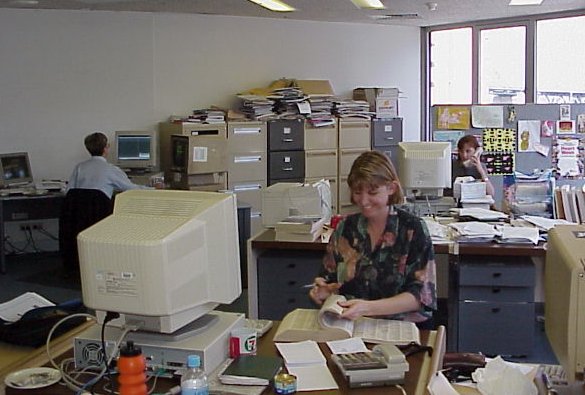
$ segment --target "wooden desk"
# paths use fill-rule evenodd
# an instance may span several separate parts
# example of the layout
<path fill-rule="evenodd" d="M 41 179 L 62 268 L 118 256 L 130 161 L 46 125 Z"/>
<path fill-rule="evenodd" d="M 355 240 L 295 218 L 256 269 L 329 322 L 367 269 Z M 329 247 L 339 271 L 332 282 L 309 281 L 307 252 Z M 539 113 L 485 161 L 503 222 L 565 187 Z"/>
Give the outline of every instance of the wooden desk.
<path fill-rule="evenodd" d="M 6 271 L 4 238 L 5 240 L 5 222 L 13 222 L 59 218 L 64 197 L 64 194 L 60 192 L 52 192 L 45 195 L 25 195 L 0 197 L 0 273 L 4 274 Z"/>
<path fill-rule="evenodd" d="M 404 388 L 409 395 L 423 395 L 427 393 L 426 388 L 431 372 L 436 371 L 437 367 L 442 365 L 442 357 L 444 353 L 445 335 L 444 328 L 440 327 L 437 331 L 421 331 L 421 340 L 423 344 L 431 346 L 434 350 L 432 358 L 426 353 L 419 353 L 408 357 L 410 368 L 406 374 Z M 401 394 L 400 390 L 394 387 L 378 387 L 358 389 L 350 389 L 336 366 L 329 358 L 330 354 L 327 344 L 320 344 L 320 348 L 326 357 L 328 366 L 339 386 L 338 390 L 319 391 L 320 394 L 329 395 L 347 394 L 358 395 L 373 395 L 382 394 L 386 395 Z M 277 350 L 274 344 L 273 339 L 278 323 L 264 336 L 260 340 L 258 346 L 258 355 L 277 355 Z M 49 395 L 71 394 L 72 391 L 61 385 L 55 384 L 49 387 L 26 391 L 27 395 Z M 157 379 L 156 392 L 163 392 L 178 384 L 178 379 Z M 5 395 L 21 395 L 24 391 L 7 387 Z M 69 349 L 62 357 L 72 357 L 72 343 L 69 343 Z M 40 366 L 49 362 L 45 357 L 44 361 L 36 360 L 37 364 L 32 366 Z M 10 371 L 15 371 L 32 365 L 14 366 Z M 106 393 L 101 390 L 99 383 L 94 390 L 100 393 Z M 274 394 L 273 388 L 264 393 Z"/>
<path fill-rule="evenodd" d="M 325 251 L 327 244 L 320 242 L 284 242 L 275 240 L 275 233 L 273 229 L 266 229 L 248 240 L 248 313 L 251 318 L 259 318 L 258 303 L 258 257 L 268 251 L 272 252 L 276 255 L 281 255 L 285 257 L 290 254 L 298 254 L 307 257 L 316 262 L 320 260 Z M 543 243 L 537 246 L 488 243 L 467 243 L 456 246 L 443 244 L 434 245 L 435 254 L 448 254 L 452 256 L 451 262 L 456 263 L 460 257 L 478 255 L 495 257 L 504 256 L 544 257 L 546 253 Z M 313 277 L 318 273 L 320 267 L 313 264 L 313 270 L 305 280 L 305 284 L 311 282 Z M 303 284 L 294 283 L 292 279 L 285 286 L 300 288 Z M 292 306 L 288 306 L 285 310 L 290 311 Z"/>

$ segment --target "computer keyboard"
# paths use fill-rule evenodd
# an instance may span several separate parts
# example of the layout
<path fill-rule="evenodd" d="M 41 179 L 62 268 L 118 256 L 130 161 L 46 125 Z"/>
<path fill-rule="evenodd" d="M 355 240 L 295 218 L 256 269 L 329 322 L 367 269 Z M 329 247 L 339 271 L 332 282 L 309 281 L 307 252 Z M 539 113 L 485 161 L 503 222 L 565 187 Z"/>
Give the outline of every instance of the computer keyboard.
<path fill-rule="evenodd" d="M 264 335 L 273 325 L 273 321 L 264 319 L 246 319 L 246 321 L 245 326 L 249 328 L 255 329 L 257 333 L 257 336 L 260 337 Z"/>

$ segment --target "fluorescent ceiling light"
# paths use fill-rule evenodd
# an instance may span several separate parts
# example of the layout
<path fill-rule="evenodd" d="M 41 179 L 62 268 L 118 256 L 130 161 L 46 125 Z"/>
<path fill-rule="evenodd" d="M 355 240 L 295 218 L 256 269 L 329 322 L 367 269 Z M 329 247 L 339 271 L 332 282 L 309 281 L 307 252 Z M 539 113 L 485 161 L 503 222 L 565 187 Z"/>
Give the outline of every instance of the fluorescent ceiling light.
<path fill-rule="evenodd" d="M 259 5 L 272 11 L 283 12 L 288 12 L 295 11 L 295 8 L 294 8 L 283 2 L 279 0 L 248 0 Z"/>
<path fill-rule="evenodd" d="M 539 5 L 541 4 L 543 0 L 510 0 L 509 6 L 513 6 L 532 5 Z"/>
<path fill-rule="evenodd" d="M 386 8 L 383 3 L 379 0 L 351 0 L 356 6 L 360 8 L 373 9 L 384 9 Z"/>

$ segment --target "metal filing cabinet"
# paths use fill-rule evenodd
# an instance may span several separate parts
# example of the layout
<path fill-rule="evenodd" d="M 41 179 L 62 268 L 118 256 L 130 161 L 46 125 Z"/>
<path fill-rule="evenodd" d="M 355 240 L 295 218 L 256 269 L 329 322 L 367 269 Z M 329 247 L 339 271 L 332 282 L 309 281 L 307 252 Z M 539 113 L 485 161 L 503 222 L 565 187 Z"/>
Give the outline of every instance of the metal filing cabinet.
<path fill-rule="evenodd" d="M 267 125 L 268 131 L 268 170 L 267 177 L 268 185 L 272 185 L 279 182 L 303 182 L 305 170 L 304 145 L 304 122 L 302 118 L 296 119 L 281 119 L 268 121 Z"/>
<path fill-rule="evenodd" d="M 251 234 L 255 234 L 262 229 L 262 191 L 267 187 L 267 126 L 265 121 L 228 121 L 228 188 L 236 193 L 238 200 L 248 203 L 251 207 Z"/>
<path fill-rule="evenodd" d="M 258 307 L 258 317 L 262 319 L 281 320 L 289 312 L 296 308 L 316 308 L 308 296 L 308 289 L 302 286 L 312 283 L 322 264 L 322 251 L 289 251 L 285 254 L 280 251 L 266 251 L 257 258 Z"/>
<path fill-rule="evenodd" d="M 364 152 L 371 150 L 371 121 L 362 119 L 340 118 L 338 126 L 339 127 L 338 174 L 339 178 L 338 187 L 338 213 L 343 214 L 353 213 L 358 210 L 356 206 L 351 203 L 351 194 L 347 183 L 347 179 L 352 165 L 355 159 Z"/>
<path fill-rule="evenodd" d="M 398 143 L 402 141 L 403 135 L 402 118 L 390 118 L 386 119 L 376 119 L 372 120 L 372 149 L 385 153 L 391 160 L 397 170 L 398 163 L 397 159 L 398 149 Z"/>
<path fill-rule="evenodd" d="M 338 164 L 338 128 L 336 124 L 318 127 L 313 126 L 310 122 L 305 121 L 304 130 L 305 178 L 304 182 L 311 184 L 322 179 L 328 180 L 331 188 L 331 200 L 332 212 L 336 214 L 338 205 L 337 196 Z"/>
<path fill-rule="evenodd" d="M 461 256 L 458 263 L 451 265 L 449 308 L 449 348 L 454 351 L 467 352 L 481 352 L 487 355 L 511 355 L 516 356 L 529 355 L 532 351 L 534 342 L 535 320 L 534 292 L 535 276 L 535 269 L 530 257 L 500 257 L 494 261 L 495 257 L 469 256 Z"/>

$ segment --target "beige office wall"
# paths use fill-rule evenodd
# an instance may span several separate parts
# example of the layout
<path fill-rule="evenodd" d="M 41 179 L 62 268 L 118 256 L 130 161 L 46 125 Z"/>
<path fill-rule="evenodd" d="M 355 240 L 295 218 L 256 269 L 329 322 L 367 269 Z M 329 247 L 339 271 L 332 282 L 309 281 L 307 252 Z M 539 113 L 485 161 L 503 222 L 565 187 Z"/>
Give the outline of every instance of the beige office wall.
<path fill-rule="evenodd" d="M 192 109 L 216 105 L 238 107 L 233 94 L 252 87 L 263 86 L 277 78 L 329 79 L 336 93 L 346 96 L 357 86 L 399 86 L 406 97 L 400 101 L 400 112 L 405 119 L 405 139 L 414 140 L 418 138 L 420 123 L 419 29 L 414 27 L 352 24 L 195 15 L 181 15 L 119 12 L 0 9 L 0 152 L 29 151 L 35 178 L 67 179 L 75 163 L 87 157 L 82 142 L 84 135 L 96 130 L 107 131 L 153 128 L 171 114 L 189 113 Z"/>

